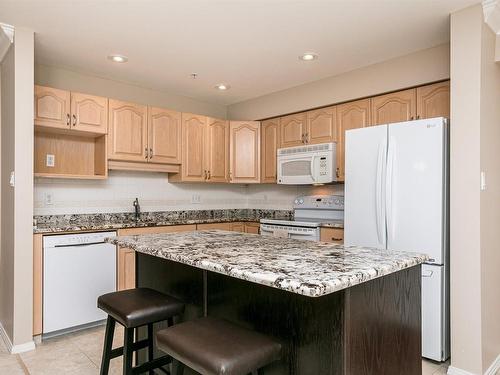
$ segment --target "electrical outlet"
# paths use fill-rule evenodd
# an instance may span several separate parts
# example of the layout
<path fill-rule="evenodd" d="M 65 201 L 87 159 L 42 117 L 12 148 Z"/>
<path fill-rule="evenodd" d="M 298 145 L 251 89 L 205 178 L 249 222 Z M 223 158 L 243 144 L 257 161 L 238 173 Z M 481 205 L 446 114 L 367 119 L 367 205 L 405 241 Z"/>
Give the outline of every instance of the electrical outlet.
<path fill-rule="evenodd" d="M 201 196 L 197 194 L 193 194 L 191 198 L 191 203 L 194 204 L 200 204 L 201 202 Z"/>
<path fill-rule="evenodd" d="M 481 191 L 485 191 L 487 186 L 486 183 L 486 173 L 483 171 L 481 171 L 480 176 L 480 189 Z"/>
<path fill-rule="evenodd" d="M 51 154 L 46 154 L 46 166 L 49 167 L 54 167 L 55 165 L 55 155 Z"/>
<path fill-rule="evenodd" d="M 49 206 L 53 204 L 53 198 L 51 193 L 45 193 L 44 200 L 46 206 Z"/>

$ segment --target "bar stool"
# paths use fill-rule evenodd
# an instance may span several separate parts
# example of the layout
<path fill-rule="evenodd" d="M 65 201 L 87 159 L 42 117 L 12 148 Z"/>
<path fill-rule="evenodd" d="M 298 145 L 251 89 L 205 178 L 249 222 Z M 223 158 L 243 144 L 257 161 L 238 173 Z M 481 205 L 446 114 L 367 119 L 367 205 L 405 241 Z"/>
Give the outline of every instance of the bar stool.
<path fill-rule="evenodd" d="M 184 309 L 184 304 L 172 297 L 148 288 L 138 288 L 104 294 L 98 297 L 97 306 L 108 314 L 101 365 L 100 375 L 108 375 L 110 360 L 119 356 L 123 355 L 123 375 L 137 374 L 149 371 L 150 375 L 154 374 L 154 369 L 161 367 L 171 362 L 171 358 L 167 355 L 153 360 L 153 323 L 166 320 L 169 326 L 173 326 L 173 318 L 183 313 Z M 116 321 L 124 326 L 124 346 L 116 349 L 111 349 Z M 136 367 L 132 366 L 133 351 L 148 347 L 148 362 Z M 148 337 L 143 340 L 134 342 L 134 329 L 147 325 Z"/>
<path fill-rule="evenodd" d="M 206 317 L 182 323 L 159 331 L 156 333 L 157 347 L 175 360 L 177 367 L 175 375 L 182 375 L 185 365 L 204 375 L 231 375 L 262 374 L 262 368 L 271 363 L 280 359 L 282 349 L 281 344 L 262 334 L 239 327 L 226 321 L 210 317 Z"/>

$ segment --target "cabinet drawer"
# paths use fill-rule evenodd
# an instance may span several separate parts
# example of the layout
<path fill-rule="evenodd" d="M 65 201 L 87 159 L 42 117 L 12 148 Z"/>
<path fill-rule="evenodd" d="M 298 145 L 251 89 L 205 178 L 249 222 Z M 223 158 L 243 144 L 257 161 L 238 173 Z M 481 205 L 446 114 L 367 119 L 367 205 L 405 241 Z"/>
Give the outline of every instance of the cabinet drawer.
<path fill-rule="evenodd" d="M 320 241 L 324 242 L 328 242 L 340 244 L 343 244 L 344 236 L 344 230 L 341 228 L 321 228 L 320 233 Z"/>

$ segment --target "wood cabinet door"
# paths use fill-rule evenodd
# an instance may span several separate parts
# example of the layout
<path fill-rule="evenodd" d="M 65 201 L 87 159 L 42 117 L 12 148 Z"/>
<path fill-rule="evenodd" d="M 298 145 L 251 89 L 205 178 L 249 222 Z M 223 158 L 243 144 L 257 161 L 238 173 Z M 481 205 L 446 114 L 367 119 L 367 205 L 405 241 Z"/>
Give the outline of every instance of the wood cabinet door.
<path fill-rule="evenodd" d="M 207 123 L 207 147 L 206 160 L 207 182 L 229 182 L 229 123 L 228 121 L 211 118 L 208 118 Z"/>
<path fill-rule="evenodd" d="M 136 286 L 135 257 L 135 251 L 131 249 L 127 248 L 118 248 L 117 275 L 117 288 L 120 292 L 120 290 L 132 289 Z"/>
<path fill-rule="evenodd" d="M 35 85 L 34 90 L 34 125 L 55 128 L 69 129 L 71 124 L 70 107 L 70 98 L 71 96 L 69 91 L 62 90 Z"/>
<path fill-rule="evenodd" d="M 260 230 L 260 224 L 258 223 L 245 223 L 245 231 L 246 233 L 259 234 Z"/>
<path fill-rule="evenodd" d="M 371 125 L 388 124 L 392 123 L 412 120 L 416 119 L 416 90 L 414 89 L 407 90 L 396 92 L 371 98 L 371 117 L 372 115 Z"/>
<path fill-rule="evenodd" d="M 206 177 L 205 155 L 206 145 L 206 127 L 207 117 L 186 113 L 182 113 L 182 181 L 205 181 Z"/>
<path fill-rule="evenodd" d="M 204 224 L 197 224 L 197 230 L 220 230 L 231 231 L 231 223 L 208 223 Z"/>
<path fill-rule="evenodd" d="M 307 128 L 305 136 L 306 142 L 310 144 L 314 144 L 334 142 L 337 140 L 336 111 L 336 106 L 329 107 L 307 112 Z"/>
<path fill-rule="evenodd" d="M 323 242 L 327 242 L 334 243 L 343 244 L 344 234 L 344 230 L 340 228 L 321 228 L 320 231 L 320 241 Z"/>
<path fill-rule="evenodd" d="M 277 150 L 279 147 L 279 134 L 280 130 L 279 123 L 279 119 L 270 119 L 262 122 L 261 129 L 261 182 L 266 183 L 276 183 L 277 175 Z"/>
<path fill-rule="evenodd" d="M 450 117 L 450 82 L 448 81 L 420 87 L 417 88 L 417 118 L 423 119 L 437 117 Z"/>
<path fill-rule="evenodd" d="M 180 164 L 181 160 L 181 113 L 171 110 L 152 107 L 148 107 L 148 135 L 149 161 L 154 163 L 167 164 Z"/>
<path fill-rule="evenodd" d="M 230 224 L 231 231 L 240 232 L 245 232 L 245 223 L 241 222 L 234 222 Z"/>
<path fill-rule="evenodd" d="M 230 182 L 237 183 L 256 183 L 260 182 L 260 123 L 256 121 L 230 121 Z"/>
<path fill-rule="evenodd" d="M 88 132 L 98 134 L 106 134 L 108 130 L 108 98 L 72 92 L 71 95 L 71 128 L 83 132 Z"/>
<path fill-rule="evenodd" d="M 127 161 L 147 162 L 147 107 L 131 103 L 110 99 L 109 102 L 109 139 L 108 155 L 109 159 Z"/>
<path fill-rule="evenodd" d="M 287 147 L 299 146 L 305 143 L 305 135 L 307 127 L 306 121 L 307 121 L 305 112 L 297 114 L 286 116 L 280 118 L 280 147 L 284 148 Z"/>
<path fill-rule="evenodd" d="M 337 175 L 338 181 L 344 181 L 345 146 L 345 131 L 352 129 L 365 127 L 370 125 L 370 99 L 365 99 L 343 104 L 337 106 L 337 127 L 338 131 L 337 140 Z"/>

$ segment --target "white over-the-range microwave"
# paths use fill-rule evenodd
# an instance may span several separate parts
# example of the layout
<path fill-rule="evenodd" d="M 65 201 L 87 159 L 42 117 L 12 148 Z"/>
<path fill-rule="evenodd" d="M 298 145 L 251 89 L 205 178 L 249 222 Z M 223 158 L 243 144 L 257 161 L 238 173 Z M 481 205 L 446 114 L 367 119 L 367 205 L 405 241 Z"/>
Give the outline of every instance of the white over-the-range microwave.
<path fill-rule="evenodd" d="M 322 144 L 310 145 L 277 149 L 277 183 L 282 184 L 305 185 L 330 183 L 336 181 L 336 143 L 326 143 Z"/>

